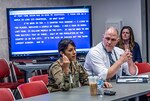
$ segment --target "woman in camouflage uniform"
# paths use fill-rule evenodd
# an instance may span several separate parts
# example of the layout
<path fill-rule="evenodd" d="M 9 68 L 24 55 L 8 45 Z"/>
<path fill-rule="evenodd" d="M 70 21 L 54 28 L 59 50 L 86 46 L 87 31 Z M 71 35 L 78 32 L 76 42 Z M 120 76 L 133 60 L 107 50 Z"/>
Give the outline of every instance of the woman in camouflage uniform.
<path fill-rule="evenodd" d="M 83 67 L 76 59 L 76 48 L 75 44 L 72 40 L 68 39 L 63 39 L 59 42 L 58 46 L 58 50 L 61 56 L 57 61 L 53 63 L 49 70 L 50 81 L 48 87 L 49 91 L 52 92 L 61 90 L 66 91 L 67 91 L 71 88 L 79 87 L 88 84 L 88 76 L 85 69 Z M 105 86 L 108 87 L 112 87 L 110 83 L 105 82 Z"/>

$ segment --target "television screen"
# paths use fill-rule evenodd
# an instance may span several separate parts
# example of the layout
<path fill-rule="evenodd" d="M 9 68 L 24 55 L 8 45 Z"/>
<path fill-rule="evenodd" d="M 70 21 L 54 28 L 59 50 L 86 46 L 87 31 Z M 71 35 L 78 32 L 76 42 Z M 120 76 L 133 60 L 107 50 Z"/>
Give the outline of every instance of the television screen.
<path fill-rule="evenodd" d="M 75 42 L 77 54 L 87 53 L 90 48 L 91 48 L 92 44 L 92 36 L 91 15 L 91 6 L 72 6 L 70 7 L 54 7 L 34 8 L 7 8 L 7 17 L 8 31 L 9 51 L 9 56 L 10 60 L 21 59 L 28 59 L 45 58 L 49 58 L 52 56 L 58 56 L 58 43 L 61 39 L 65 38 L 69 38 L 73 40 Z"/>

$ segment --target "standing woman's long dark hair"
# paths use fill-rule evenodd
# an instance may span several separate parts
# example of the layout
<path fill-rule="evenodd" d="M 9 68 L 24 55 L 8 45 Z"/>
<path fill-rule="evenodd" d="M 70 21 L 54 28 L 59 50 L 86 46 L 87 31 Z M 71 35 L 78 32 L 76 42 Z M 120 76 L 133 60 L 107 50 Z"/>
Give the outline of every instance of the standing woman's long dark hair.
<path fill-rule="evenodd" d="M 132 28 L 129 26 L 125 26 L 121 29 L 120 36 L 120 41 L 118 42 L 118 46 L 123 49 L 125 50 L 124 43 L 124 41 L 122 37 L 122 33 L 124 29 L 128 29 L 130 34 L 129 43 L 129 49 L 132 51 L 135 44 L 134 35 Z"/>

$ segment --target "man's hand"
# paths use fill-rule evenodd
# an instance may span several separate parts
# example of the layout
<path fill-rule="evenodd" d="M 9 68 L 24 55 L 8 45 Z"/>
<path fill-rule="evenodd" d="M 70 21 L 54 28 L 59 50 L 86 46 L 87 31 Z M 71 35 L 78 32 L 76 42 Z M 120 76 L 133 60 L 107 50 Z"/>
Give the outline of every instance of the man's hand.
<path fill-rule="evenodd" d="M 107 88 L 112 88 L 112 85 L 108 82 L 104 82 L 104 87 Z"/>
<path fill-rule="evenodd" d="M 130 49 L 126 49 L 124 53 L 120 56 L 120 60 L 122 63 L 127 62 L 131 60 L 132 60 L 132 53 L 128 50 Z"/>

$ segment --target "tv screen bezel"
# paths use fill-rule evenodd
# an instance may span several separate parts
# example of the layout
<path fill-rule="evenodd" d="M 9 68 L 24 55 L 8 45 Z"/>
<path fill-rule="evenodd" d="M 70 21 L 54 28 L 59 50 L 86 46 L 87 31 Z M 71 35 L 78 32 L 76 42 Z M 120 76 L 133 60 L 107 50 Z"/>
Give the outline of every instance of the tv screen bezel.
<path fill-rule="evenodd" d="M 51 53 L 41 54 L 36 54 L 36 56 L 14 56 L 12 55 L 11 46 L 11 40 L 10 25 L 9 13 L 12 9 L 13 11 L 16 10 L 34 10 L 49 9 L 74 9 L 79 8 L 77 9 L 84 8 L 88 8 L 89 10 L 89 15 L 90 13 L 89 18 L 90 23 L 89 21 L 90 24 L 89 25 L 90 30 L 89 28 L 90 34 L 90 47 L 92 47 L 92 17 L 91 6 L 64 6 L 62 7 L 37 7 L 21 8 L 6 8 L 7 18 L 7 23 L 8 35 L 8 39 L 9 55 L 9 60 L 16 60 L 20 59 L 18 60 L 23 59 L 23 60 L 30 59 L 28 60 L 38 59 L 47 59 L 51 58 L 55 57 L 54 58 L 59 56 L 58 52 Z M 84 56 L 86 55 L 88 51 L 77 51 L 77 56 Z"/>

